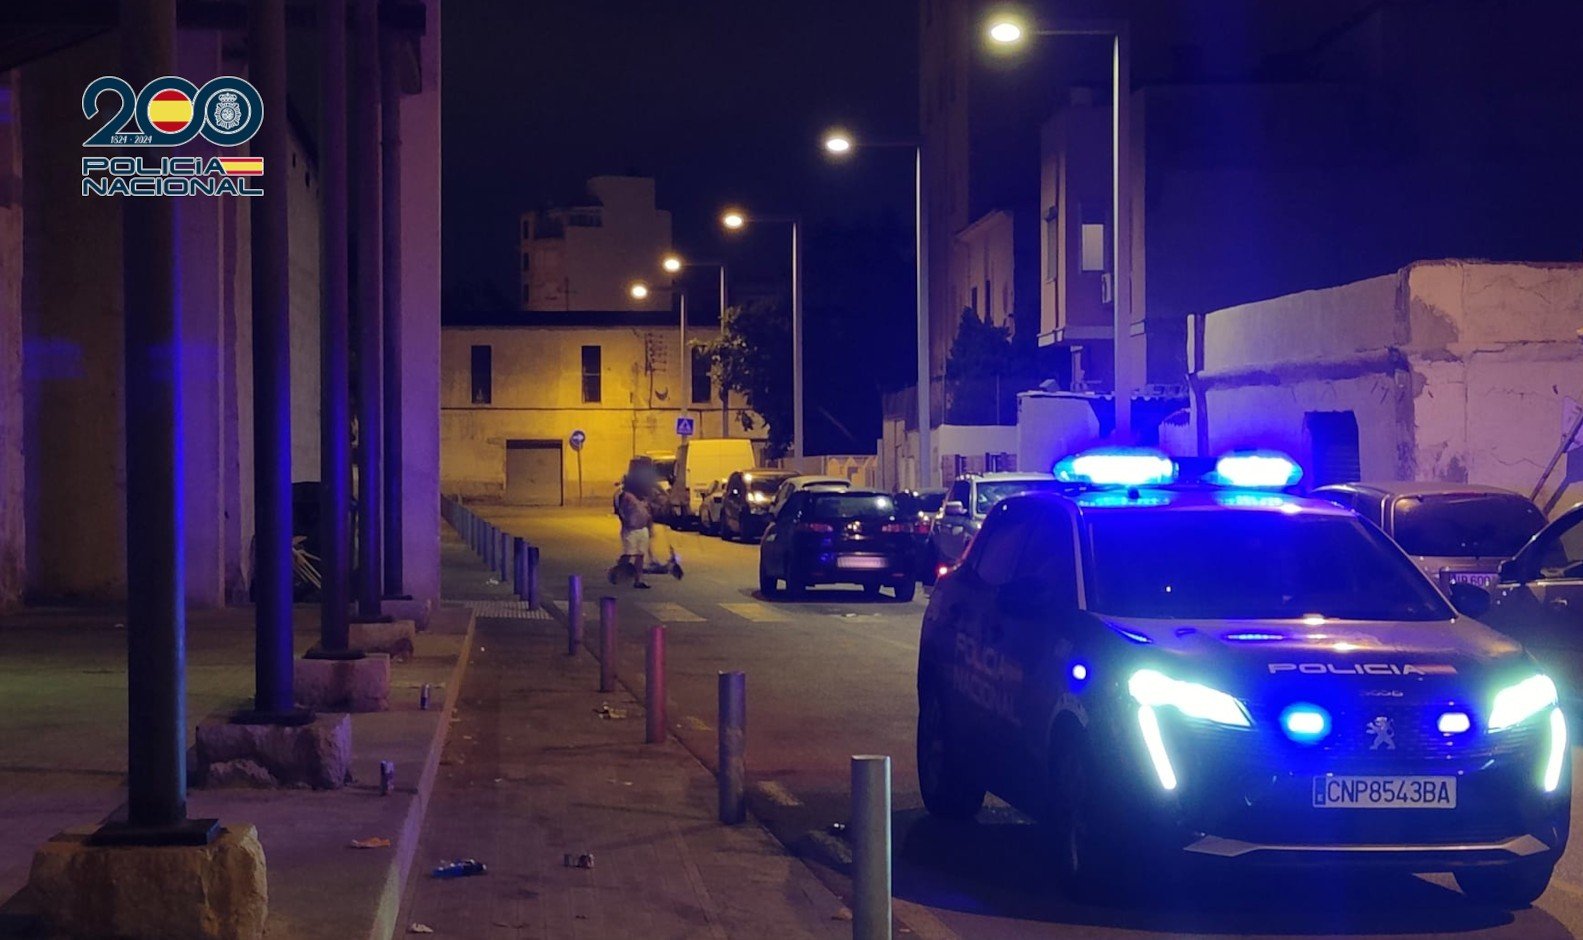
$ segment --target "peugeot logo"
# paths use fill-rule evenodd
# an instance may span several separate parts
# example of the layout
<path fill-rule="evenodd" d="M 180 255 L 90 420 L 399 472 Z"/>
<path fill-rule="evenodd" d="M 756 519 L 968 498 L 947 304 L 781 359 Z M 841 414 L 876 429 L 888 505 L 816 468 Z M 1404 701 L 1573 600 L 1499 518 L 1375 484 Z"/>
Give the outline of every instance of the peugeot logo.
<path fill-rule="evenodd" d="M 1394 739 L 1394 728 L 1392 720 L 1386 716 L 1377 716 L 1368 723 L 1365 730 L 1374 736 L 1370 748 L 1371 750 L 1383 748 L 1394 750 L 1396 746 Z"/>

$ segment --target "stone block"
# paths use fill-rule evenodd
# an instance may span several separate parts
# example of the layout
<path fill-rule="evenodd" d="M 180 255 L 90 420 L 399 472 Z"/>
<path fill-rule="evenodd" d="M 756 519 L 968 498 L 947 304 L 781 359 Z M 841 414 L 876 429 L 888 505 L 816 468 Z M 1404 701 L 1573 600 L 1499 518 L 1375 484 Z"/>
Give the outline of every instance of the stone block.
<path fill-rule="evenodd" d="M 204 786 L 307 786 L 322 790 L 342 787 L 348 778 L 352 753 L 351 722 L 348 714 L 318 714 L 308 725 L 292 726 L 232 723 L 224 717 L 208 718 L 197 727 L 195 754 Z"/>
<path fill-rule="evenodd" d="M 366 712 L 388 710 L 391 662 L 389 654 L 372 653 L 356 660 L 300 659 L 296 662 L 294 697 L 300 706 L 320 711 Z"/>
<path fill-rule="evenodd" d="M 263 936 L 268 904 L 265 857 L 254 826 L 235 824 L 222 828 L 216 840 L 208 846 L 95 846 L 87 843 L 95 827 L 73 828 L 52 838 L 35 852 L 27 889 L 41 917 L 55 935 L 74 938 L 118 937 L 127 940 L 256 940 Z"/>
<path fill-rule="evenodd" d="M 354 621 L 349 624 L 349 644 L 351 648 L 373 653 L 385 653 L 398 662 L 410 659 L 414 651 L 416 624 L 412 619 L 396 619 L 389 622 L 360 622 Z"/>
<path fill-rule="evenodd" d="M 401 600 L 387 598 L 382 601 L 382 610 L 398 620 L 413 620 L 419 632 L 426 630 L 434 611 L 435 603 L 433 598 Z"/>

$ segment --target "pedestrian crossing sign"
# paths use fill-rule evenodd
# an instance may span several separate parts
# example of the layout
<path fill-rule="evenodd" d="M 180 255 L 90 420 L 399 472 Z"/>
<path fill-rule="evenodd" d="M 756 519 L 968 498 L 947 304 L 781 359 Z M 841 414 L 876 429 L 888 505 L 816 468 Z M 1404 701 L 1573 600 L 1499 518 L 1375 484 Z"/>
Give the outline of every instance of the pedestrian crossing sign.
<path fill-rule="evenodd" d="M 694 435 L 694 419 L 691 417 L 678 417 L 676 420 L 676 433 L 680 436 L 688 437 Z"/>

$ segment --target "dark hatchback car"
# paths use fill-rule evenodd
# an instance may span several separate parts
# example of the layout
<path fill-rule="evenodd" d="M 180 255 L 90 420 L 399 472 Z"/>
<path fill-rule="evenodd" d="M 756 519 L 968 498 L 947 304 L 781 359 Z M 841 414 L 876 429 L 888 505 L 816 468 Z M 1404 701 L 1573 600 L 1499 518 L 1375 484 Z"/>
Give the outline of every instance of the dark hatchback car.
<path fill-rule="evenodd" d="M 759 583 L 761 594 L 774 597 L 783 581 L 789 594 L 797 596 L 814 584 L 859 584 L 871 595 L 877 595 L 883 586 L 891 586 L 897 601 L 912 601 L 916 588 L 911 521 L 899 518 L 891 495 L 869 490 L 828 490 L 808 489 L 792 494 L 765 532 L 760 548 Z"/>
<path fill-rule="evenodd" d="M 726 540 L 749 540 L 761 537 L 770 521 L 769 511 L 777 491 L 782 483 L 796 474 L 792 471 L 767 468 L 757 468 L 733 472 L 727 480 L 719 520 L 719 535 Z"/>

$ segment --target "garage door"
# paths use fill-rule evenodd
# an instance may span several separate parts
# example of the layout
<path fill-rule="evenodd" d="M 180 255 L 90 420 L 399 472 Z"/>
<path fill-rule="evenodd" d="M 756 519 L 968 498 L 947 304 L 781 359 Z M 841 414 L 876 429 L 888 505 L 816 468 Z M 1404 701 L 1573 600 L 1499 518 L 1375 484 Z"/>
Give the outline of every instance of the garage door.
<path fill-rule="evenodd" d="M 506 445 L 506 480 L 505 497 L 507 502 L 529 505 L 563 505 L 563 482 L 561 444 L 556 440 L 507 440 Z"/>

